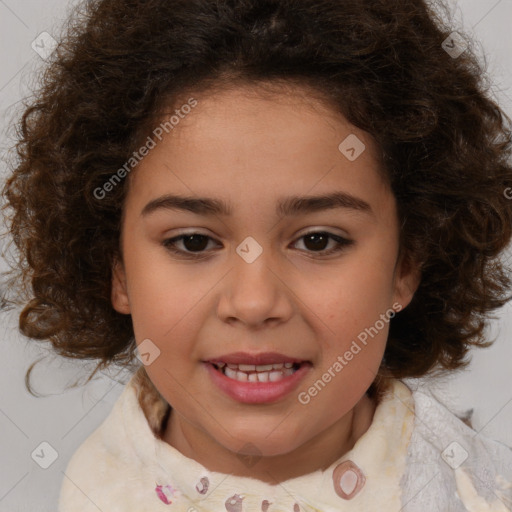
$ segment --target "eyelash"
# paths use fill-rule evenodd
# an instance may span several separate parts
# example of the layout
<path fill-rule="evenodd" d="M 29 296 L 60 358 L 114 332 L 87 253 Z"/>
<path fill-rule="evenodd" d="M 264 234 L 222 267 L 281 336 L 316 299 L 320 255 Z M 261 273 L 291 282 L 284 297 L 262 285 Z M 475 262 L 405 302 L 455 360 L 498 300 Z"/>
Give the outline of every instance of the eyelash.
<path fill-rule="evenodd" d="M 175 247 L 175 244 L 185 238 L 198 235 L 212 240 L 212 238 L 207 235 L 195 232 L 186 233 L 176 237 L 164 240 L 162 244 L 165 248 L 171 252 L 190 259 L 204 259 L 206 251 L 198 252 L 197 253 L 184 251 Z M 327 237 L 335 241 L 337 245 L 329 250 L 317 251 L 305 251 L 320 255 L 321 257 L 328 256 L 335 253 L 340 252 L 354 244 L 354 241 L 349 239 L 344 238 L 325 231 L 313 231 L 305 234 L 298 238 L 297 241 L 311 235 L 318 234 L 327 235 Z"/>

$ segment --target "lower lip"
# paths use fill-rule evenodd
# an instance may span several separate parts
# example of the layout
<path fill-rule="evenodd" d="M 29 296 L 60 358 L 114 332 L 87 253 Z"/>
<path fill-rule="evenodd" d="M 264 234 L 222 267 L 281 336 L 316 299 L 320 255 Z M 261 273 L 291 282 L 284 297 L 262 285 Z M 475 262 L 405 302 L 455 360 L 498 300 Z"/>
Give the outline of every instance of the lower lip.
<path fill-rule="evenodd" d="M 283 378 L 275 382 L 261 382 L 253 383 L 237 381 L 226 376 L 220 371 L 216 369 L 211 363 L 204 363 L 214 384 L 230 397 L 239 402 L 250 404 L 275 402 L 285 397 L 294 390 L 309 371 L 312 366 L 308 363 L 302 364 L 300 368 L 291 375 Z"/>

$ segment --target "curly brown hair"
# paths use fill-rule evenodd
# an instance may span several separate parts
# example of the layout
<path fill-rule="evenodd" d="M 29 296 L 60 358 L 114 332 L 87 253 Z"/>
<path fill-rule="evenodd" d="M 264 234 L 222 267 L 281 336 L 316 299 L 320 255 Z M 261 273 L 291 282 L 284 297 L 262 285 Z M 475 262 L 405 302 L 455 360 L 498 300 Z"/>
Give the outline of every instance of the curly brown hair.
<path fill-rule="evenodd" d="M 470 38 L 458 29 L 468 47 L 459 55 L 450 54 L 445 46 L 453 47 L 453 23 L 445 24 L 440 13 L 447 8 L 439 2 L 437 11 L 422 0 L 94 0 L 79 6 L 42 76 L 40 87 L 18 122 L 17 160 L 2 192 L 10 209 L 9 229 L 21 259 L 14 271 L 23 297 L 19 324 L 22 334 L 36 340 L 49 340 L 57 354 L 71 358 L 100 360 L 93 374 L 113 364 L 127 365 L 133 360 L 135 344 L 131 317 L 114 311 L 111 302 L 112 263 L 120 256 L 119 235 L 128 179 L 99 199 L 94 193 L 128 160 L 165 108 L 190 91 L 213 91 L 243 84 L 297 84 L 317 95 L 356 126 L 373 136 L 381 152 L 387 178 L 397 202 L 401 230 L 400 249 L 406 263 L 420 265 L 422 278 L 411 304 L 391 320 L 387 346 L 379 375 L 398 378 L 415 377 L 465 366 L 469 346 L 489 346 L 484 335 L 490 312 L 509 301 L 509 271 L 499 257 L 511 238 L 512 204 L 503 192 L 512 185 L 511 121 L 488 94 L 489 85 Z"/>

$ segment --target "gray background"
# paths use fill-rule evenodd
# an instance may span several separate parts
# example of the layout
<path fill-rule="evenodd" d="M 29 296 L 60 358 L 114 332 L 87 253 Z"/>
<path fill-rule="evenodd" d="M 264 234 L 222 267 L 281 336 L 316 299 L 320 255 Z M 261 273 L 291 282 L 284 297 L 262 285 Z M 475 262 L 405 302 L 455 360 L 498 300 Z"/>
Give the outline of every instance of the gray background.
<path fill-rule="evenodd" d="M 86 386 L 71 390 L 64 389 L 78 378 L 83 380 L 95 366 L 91 363 L 69 361 L 47 354 L 46 345 L 25 339 L 18 333 L 16 312 L 0 313 L 0 477 L 0 512 L 55 512 L 64 470 L 72 454 L 91 432 L 100 424 L 110 411 L 129 375 L 125 372 L 116 377 L 115 372 L 104 373 Z M 490 337 L 498 336 L 493 348 L 474 352 L 470 368 L 437 382 L 434 389 L 446 403 L 458 410 L 474 409 L 473 421 L 475 429 L 484 435 L 512 445 L 512 376 L 511 304 L 500 311 L 489 332 Z M 30 45 L 44 30 L 56 36 L 70 6 L 75 3 L 67 0 L 0 0 L 0 148 L 4 159 L 12 142 L 12 121 L 21 98 L 27 95 L 34 81 L 33 73 L 44 61 Z M 485 55 L 488 63 L 488 72 L 493 83 L 492 94 L 512 118 L 512 37 L 510 28 L 512 19 L 512 0 L 460 0 L 450 2 L 454 18 L 453 29 L 461 28 L 478 41 L 479 55 Z M 24 376 L 29 364 L 41 356 L 46 356 L 33 372 L 33 386 L 45 396 L 37 398 L 27 393 L 24 386 Z M 49 462 L 52 451 L 41 442 L 49 443 L 58 457 L 46 470 L 37 463 Z M 5 174 L 5 164 L 1 162 L 2 179 Z M 0 259 L 1 270 L 6 264 Z"/>

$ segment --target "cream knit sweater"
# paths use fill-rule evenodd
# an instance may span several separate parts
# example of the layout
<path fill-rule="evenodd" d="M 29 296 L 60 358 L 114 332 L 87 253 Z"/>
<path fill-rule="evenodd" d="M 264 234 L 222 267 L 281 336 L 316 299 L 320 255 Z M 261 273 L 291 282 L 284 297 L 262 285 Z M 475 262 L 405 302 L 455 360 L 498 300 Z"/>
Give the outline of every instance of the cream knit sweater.
<path fill-rule="evenodd" d="M 142 366 L 126 386 L 106 419 L 75 452 L 67 467 L 61 489 L 58 512 L 359 512 L 506 512 L 512 510 L 512 448 L 479 435 L 428 393 L 413 391 L 401 380 L 392 381 L 377 408 L 371 426 L 350 451 L 324 471 L 318 471 L 274 485 L 254 479 L 212 472 L 161 440 L 159 430 L 169 406 L 150 384 Z"/>

